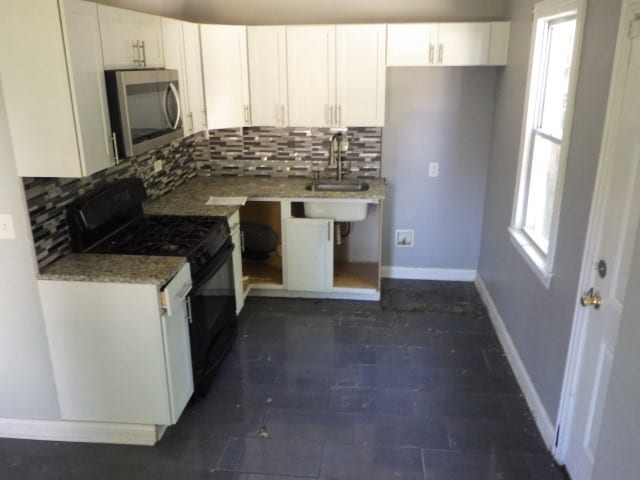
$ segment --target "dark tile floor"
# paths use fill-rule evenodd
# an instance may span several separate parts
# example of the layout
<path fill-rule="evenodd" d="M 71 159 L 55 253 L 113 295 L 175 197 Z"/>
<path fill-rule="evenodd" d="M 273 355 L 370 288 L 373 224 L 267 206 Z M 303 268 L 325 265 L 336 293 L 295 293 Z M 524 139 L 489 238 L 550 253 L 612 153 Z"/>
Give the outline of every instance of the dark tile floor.
<path fill-rule="evenodd" d="M 0 479 L 172 479 L 263 480 L 319 478 L 327 480 L 388 480 L 392 479 L 461 480 L 561 480 L 565 478 L 546 451 L 473 284 L 396 280 L 384 282 L 382 302 L 368 302 L 250 298 L 243 312 L 239 339 L 223 366 L 208 396 L 189 405 L 181 419 L 155 447 L 81 444 L 0 439 Z"/>

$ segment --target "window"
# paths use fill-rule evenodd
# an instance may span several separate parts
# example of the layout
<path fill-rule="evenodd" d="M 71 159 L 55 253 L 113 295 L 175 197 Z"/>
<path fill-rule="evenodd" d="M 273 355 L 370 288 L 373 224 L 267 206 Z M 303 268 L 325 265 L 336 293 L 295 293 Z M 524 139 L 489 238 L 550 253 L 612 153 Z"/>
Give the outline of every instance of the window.
<path fill-rule="evenodd" d="M 520 161 L 515 201 L 510 231 L 515 244 L 543 281 L 547 287 L 551 278 L 559 211 L 567 152 L 578 60 L 578 34 L 582 24 L 577 1 L 548 0 L 537 4 L 534 10 L 533 36 L 528 79 L 528 90 L 520 154 Z"/>

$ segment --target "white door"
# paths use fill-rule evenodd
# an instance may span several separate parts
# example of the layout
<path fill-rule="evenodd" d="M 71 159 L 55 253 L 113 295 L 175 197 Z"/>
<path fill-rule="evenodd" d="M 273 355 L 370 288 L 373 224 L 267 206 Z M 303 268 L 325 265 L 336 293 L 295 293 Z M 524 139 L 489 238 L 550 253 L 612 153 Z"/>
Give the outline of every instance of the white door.
<path fill-rule="evenodd" d="M 286 218 L 286 234 L 285 249 L 287 289 L 293 291 L 313 291 L 322 292 L 330 290 L 333 285 L 333 221 L 329 219 Z"/>
<path fill-rule="evenodd" d="M 208 128 L 229 128 L 245 126 L 250 124 L 246 43 L 246 26 L 200 25 L 200 31 L 201 35 L 202 59 Z"/>
<path fill-rule="evenodd" d="M 438 25 L 438 44 L 436 50 L 436 63 L 441 65 L 454 66 L 485 65 L 488 63 L 490 39 L 491 37 L 491 23 L 445 23 Z"/>
<path fill-rule="evenodd" d="M 183 126 L 185 136 L 192 134 L 194 129 L 192 128 L 193 120 L 189 110 L 184 53 L 182 22 L 178 20 L 166 18 L 161 19 L 165 67 L 168 69 L 173 69 L 178 70 L 181 107 Z"/>
<path fill-rule="evenodd" d="M 589 237 L 585 259 L 592 268 L 583 285 L 585 289 L 593 288 L 593 296 L 600 295 L 603 303 L 600 308 L 585 308 L 583 314 L 576 319 L 582 329 L 580 335 L 574 335 L 572 340 L 577 347 L 576 376 L 570 396 L 573 400 L 573 412 L 570 416 L 565 462 L 573 479 L 588 480 L 591 476 L 601 425 L 603 410 L 615 348 L 620 318 L 624 306 L 632 248 L 636 237 L 640 210 L 640 87 L 640 37 L 636 37 L 633 41 L 625 79 L 622 84 L 625 89 L 620 105 L 620 115 L 606 138 L 606 154 L 599 175 L 590 228 L 594 233 Z M 606 262 L 606 274 L 598 272 L 596 266 L 601 260 Z"/>
<path fill-rule="evenodd" d="M 188 97 L 189 119 L 187 123 L 192 133 L 201 131 L 207 129 L 207 122 L 204 98 L 199 29 L 197 24 L 183 22 L 183 31 L 184 53 L 186 77 L 186 82 L 185 86 Z"/>
<path fill-rule="evenodd" d="M 294 126 L 332 126 L 335 122 L 335 26 L 287 26 L 286 30 L 289 107 L 289 125 Z"/>
<path fill-rule="evenodd" d="M 263 126 L 287 126 L 287 76 L 286 53 L 286 31 L 284 26 L 249 26 L 247 30 L 247 41 L 250 83 L 251 113 L 252 125 Z"/>
<path fill-rule="evenodd" d="M 336 46 L 337 124 L 343 126 L 382 126 L 384 122 L 385 82 L 385 48 L 386 30 L 385 25 L 337 25 L 336 30 Z"/>
<path fill-rule="evenodd" d="M 434 64 L 435 60 L 435 44 L 437 40 L 437 24 L 389 24 L 387 28 L 387 66 L 421 66 Z"/>

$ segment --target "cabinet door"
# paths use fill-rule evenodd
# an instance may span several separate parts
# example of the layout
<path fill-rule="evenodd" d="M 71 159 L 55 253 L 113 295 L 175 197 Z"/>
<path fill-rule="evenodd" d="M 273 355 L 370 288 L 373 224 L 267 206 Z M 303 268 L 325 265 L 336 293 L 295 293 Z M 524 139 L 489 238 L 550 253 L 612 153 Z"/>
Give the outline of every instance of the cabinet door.
<path fill-rule="evenodd" d="M 185 136 L 192 134 L 193 117 L 190 114 L 190 109 L 188 99 L 188 88 L 186 78 L 186 73 L 184 53 L 185 52 L 183 38 L 182 22 L 178 20 L 166 18 L 161 18 L 162 30 L 162 35 L 165 65 L 167 69 L 174 69 L 178 70 L 179 78 L 179 87 L 183 128 Z"/>
<path fill-rule="evenodd" d="M 437 63 L 441 65 L 455 66 L 486 65 L 488 62 L 491 27 L 491 23 L 444 23 L 438 25 Z"/>
<path fill-rule="evenodd" d="M 509 45 L 510 29 L 510 22 L 491 22 L 491 38 L 490 42 L 488 64 L 491 65 L 506 65 L 507 61 Z"/>
<path fill-rule="evenodd" d="M 187 263 L 162 292 L 166 303 L 165 312 L 162 316 L 162 328 L 167 376 L 170 408 L 171 414 L 171 424 L 175 424 L 186 406 L 194 391 L 194 385 L 191 358 L 189 327 L 190 314 L 187 296 L 191 289 L 191 278 L 189 265 Z"/>
<path fill-rule="evenodd" d="M 206 130 L 207 126 L 206 109 L 205 111 L 201 58 L 200 39 L 198 25 L 193 23 L 183 22 L 184 60 L 185 58 L 186 83 L 185 87 L 188 95 L 189 119 L 187 126 L 192 133 Z"/>
<path fill-rule="evenodd" d="M 202 59 L 208 128 L 225 128 L 238 127 L 250 124 L 250 114 L 248 92 L 248 79 L 246 45 L 246 26 L 200 25 L 202 52 Z"/>
<path fill-rule="evenodd" d="M 235 247 L 233 251 L 232 258 L 234 282 L 234 289 L 236 304 L 236 314 L 240 313 L 244 305 L 244 290 L 242 264 L 242 241 L 240 229 L 240 221 L 239 212 L 235 212 L 229 219 L 229 226 L 231 233 L 233 243 Z"/>
<path fill-rule="evenodd" d="M 251 119 L 253 125 L 262 125 L 271 126 L 276 125 L 283 126 L 287 125 L 287 78 L 286 55 L 286 31 L 284 26 L 249 26 L 247 30 L 250 89 L 251 103 Z"/>
<path fill-rule="evenodd" d="M 99 20 L 101 35 L 104 65 L 105 69 L 133 67 L 139 66 L 135 61 L 140 59 L 139 50 L 136 46 L 132 31 L 131 12 L 123 9 L 102 5 L 98 5 Z"/>
<path fill-rule="evenodd" d="M 294 126 L 332 126 L 335 122 L 335 26 L 287 26 L 286 30 L 287 34 L 287 56 L 289 111 L 289 125 Z"/>
<path fill-rule="evenodd" d="M 329 291 L 333 285 L 333 219 L 286 218 L 286 240 L 284 246 L 286 259 L 287 289 L 293 291 Z"/>
<path fill-rule="evenodd" d="M 385 25 L 356 25 L 342 26 L 338 25 L 336 29 L 337 109 L 337 124 L 343 126 L 383 126 L 384 122 L 385 87 L 385 48 L 386 30 Z"/>
<path fill-rule="evenodd" d="M 434 64 L 436 56 L 437 30 L 437 24 L 389 24 L 387 27 L 387 66 L 421 66 Z"/>
<path fill-rule="evenodd" d="M 161 17 L 152 15 L 135 12 L 129 12 L 131 16 L 133 35 L 133 39 L 142 41 L 142 54 L 143 66 L 147 68 L 161 68 L 165 66 L 164 61 L 162 37 Z"/>

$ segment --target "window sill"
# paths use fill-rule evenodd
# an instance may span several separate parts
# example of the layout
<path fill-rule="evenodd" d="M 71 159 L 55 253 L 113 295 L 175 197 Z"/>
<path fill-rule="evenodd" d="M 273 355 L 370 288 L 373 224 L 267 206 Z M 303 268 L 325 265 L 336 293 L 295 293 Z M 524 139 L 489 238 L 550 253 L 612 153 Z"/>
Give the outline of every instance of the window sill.
<path fill-rule="evenodd" d="M 528 264 L 547 290 L 549 289 L 553 273 L 547 270 L 547 258 L 543 255 L 534 247 L 529 239 L 522 232 L 511 227 L 508 227 L 510 238 L 514 246 Z"/>

